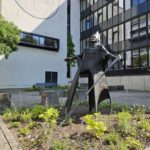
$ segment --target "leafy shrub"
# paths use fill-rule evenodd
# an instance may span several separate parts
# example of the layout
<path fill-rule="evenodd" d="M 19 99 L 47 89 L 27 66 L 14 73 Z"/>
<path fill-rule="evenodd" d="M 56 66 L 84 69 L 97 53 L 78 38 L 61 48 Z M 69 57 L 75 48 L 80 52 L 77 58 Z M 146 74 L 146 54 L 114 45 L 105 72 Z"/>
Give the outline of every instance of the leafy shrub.
<path fill-rule="evenodd" d="M 136 138 L 131 137 L 127 137 L 125 141 L 125 142 L 127 145 L 129 149 L 135 149 L 142 150 L 143 148 L 143 146 L 140 141 L 135 139 Z"/>
<path fill-rule="evenodd" d="M 32 119 L 31 120 L 32 115 L 30 111 L 29 113 L 29 109 L 25 109 L 22 113 L 21 111 L 20 118 L 21 121 L 26 123 L 31 121 Z"/>
<path fill-rule="evenodd" d="M 58 117 L 59 115 L 59 111 L 56 109 L 52 107 L 50 108 L 49 108 L 43 113 L 39 115 L 39 118 L 43 119 L 45 123 L 50 125 L 51 127 L 55 125 L 57 122 Z"/>
<path fill-rule="evenodd" d="M 104 134 L 104 133 L 107 129 L 106 124 L 105 126 L 104 122 L 100 121 L 99 122 L 101 114 L 100 113 L 96 113 L 93 115 L 87 115 L 84 117 L 85 121 L 86 125 L 87 124 L 86 128 L 92 135 L 97 137 L 98 138 Z"/>
<path fill-rule="evenodd" d="M 128 132 L 129 134 L 131 127 L 130 129 L 131 125 L 132 124 L 130 124 L 132 117 L 130 113 L 128 112 L 120 112 L 117 114 L 118 120 L 118 126 L 120 130 L 127 134 Z"/>
<path fill-rule="evenodd" d="M 3 115 L 3 119 L 8 122 L 13 121 L 18 121 L 19 119 L 20 112 L 19 114 L 19 112 L 16 108 L 12 109 L 14 108 L 10 109 L 12 108 L 6 108 L 4 111 Z"/>
<path fill-rule="evenodd" d="M 39 115 L 45 112 L 46 111 L 46 107 L 41 105 L 35 105 L 32 110 L 31 112 L 33 120 L 34 119 L 39 119 Z"/>
<path fill-rule="evenodd" d="M 10 122 L 10 126 L 11 128 L 15 128 L 19 127 L 21 123 L 16 121 L 17 122 Z"/>
<path fill-rule="evenodd" d="M 142 120 L 143 118 L 144 112 L 145 114 L 145 109 L 144 105 L 140 105 L 136 104 L 132 106 L 130 110 L 130 112 L 134 117 L 136 120 Z"/>
<path fill-rule="evenodd" d="M 53 150 L 63 150 L 64 148 L 64 143 L 60 141 L 55 141 L 57 142 L 54 142 L 52 149 Z"/>
<path fill-rule="evenodd" d="M 34 129 L 32 128 L 36 127 L 37 123 L 33 121 L 32 121 L 28 123 L 28 128 L 30 129 Z"/>
<path fill-rule="evenodd" d="M 19 133 L 21 135 L 26 135 L 31 133 L 29 132 L 31 132 L 29 128 L 25 127 L 24 128 L 20 128 Z"/>
<path fill-rule="evenodd" d="M 140 128 L 148 132 L 150 132 L 150 120 L 144 120 L 140 122 L 139 125 Z"/>
<path fill-rule="evenodd" d="M 118 133 L 112 132 L 114 133 L 109 133 L 106 137 L 106 139 L 105 139 L 108 144 L 112 145 L 113 144 L 117 144 L 118 140 L 119 142 L 119 137 Z"/>

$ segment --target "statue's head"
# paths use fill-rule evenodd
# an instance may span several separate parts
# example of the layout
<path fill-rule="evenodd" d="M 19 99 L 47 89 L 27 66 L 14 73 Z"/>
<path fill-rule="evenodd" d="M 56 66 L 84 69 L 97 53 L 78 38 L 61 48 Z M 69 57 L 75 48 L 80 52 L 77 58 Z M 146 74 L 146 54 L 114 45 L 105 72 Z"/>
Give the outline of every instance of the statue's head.
<path fill-rule="evenodd" d="M 92 47 L 96 47 L 100 45 L 101 43 L 100 34 L 97 30 L 97 32 L 93 34 L 92 35 L 90 38 L 90 43 Z"/>

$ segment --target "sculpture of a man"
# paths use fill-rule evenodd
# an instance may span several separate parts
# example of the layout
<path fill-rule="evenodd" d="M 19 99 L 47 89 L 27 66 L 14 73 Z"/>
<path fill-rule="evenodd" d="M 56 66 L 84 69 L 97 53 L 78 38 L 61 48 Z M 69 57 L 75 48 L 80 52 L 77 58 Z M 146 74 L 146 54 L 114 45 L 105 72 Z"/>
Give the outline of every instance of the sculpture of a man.
<path fill-rule="evenodd" d="M 65 109 L 67 113 L 69 112 L 72 104 L 73 99 L 75 94 L 78 81 L 80 75 L 85 73 L 88 78 L 88 82 L 89 90 L 94 84 L 94 86 L 90 92 L 89 93 L 89 111 L 91 112 L 94 107 L 96 108 L 96 112 L 98 103 L 106 99 L 110 99 L 111 102 L 111 100 L 107 84 L 106 78 L 104 72 L 109 59 L 109 56 L 113 57 L 113 55 L 109 52 L 107 50 L 103 45 L 100 40 L 100 36 L 99 32 L 96 32 L 96 33 L 92 35 L 90 39 L 91 47 L 89 48 L 85 48 L 82 53 L 74 57 L 70 58 L 66 58 L 66 62 L 67 61 L 74 59 L 77 59 L 78 67 L 78 69 L 74 78 L 71 86 L 69 90 L 67 100 L 65 105 Z M 99 77 L 100 79 L 98 82 Z M 94 83 L 97 82 L 96 84 Z"/>

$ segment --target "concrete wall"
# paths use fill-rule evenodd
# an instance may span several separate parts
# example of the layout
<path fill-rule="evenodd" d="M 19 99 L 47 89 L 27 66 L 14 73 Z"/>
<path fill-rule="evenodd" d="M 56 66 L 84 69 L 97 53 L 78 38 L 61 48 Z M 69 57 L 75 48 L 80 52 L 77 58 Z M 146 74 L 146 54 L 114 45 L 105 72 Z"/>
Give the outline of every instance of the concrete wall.
<path fill-rule="evenodd" d="M 121 76 L 111 77 L 107 77 L 108 85 L 112 86 L 119 85 L 124 85 L 124 88 L 127 90 L 135 90 L 146 91 L 150 91 L 150 76 L 142 75 L 144 76 Z"/>
<path fill-rule="evenodd" d="M 60 47 L 59 52 L 47 51 L 42 49 L 32 48 L 25 47 L 21 46 L 18 47 L 18 51 L 11 54 L 8 60 L 3 59 L 0 66 L 0 88 L 10 88 L 10 85 L 13 85 L 13 87 L 20 87 L 31 86 L 37 82 L 45 82 L 45 71 L 58 71 L 58 84 L 67 84 L 66 71 L 66 64 L 63 59 L 66 57 L 67 45 L 67 0 L 61 0 L 54 0 L 53 1 L 45 0 L 40 1 L 34 0 L 26 0 L 18 1 L 24 9 L 33 15 L 39 17 L 51 17 L 56 11 L 59 4 L 59 9 L 57 13 L 52 18 L 48 19 L 38 19 L 30 16 L 20 9 L 14 0 L 0 0 L 1 4 L 1 13 L 7 20 L 12 22 L 16 25 L 22 30 L 28 32 L 36 33 L 38 34 L 56 38 L 60 39 Z"/>

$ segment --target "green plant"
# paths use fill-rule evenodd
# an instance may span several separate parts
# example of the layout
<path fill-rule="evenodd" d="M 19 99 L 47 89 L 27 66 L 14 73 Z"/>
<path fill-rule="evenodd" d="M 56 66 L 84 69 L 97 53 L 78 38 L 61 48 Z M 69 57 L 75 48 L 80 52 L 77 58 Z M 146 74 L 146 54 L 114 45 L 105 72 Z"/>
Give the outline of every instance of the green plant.
<path fill-rule="evenodd" d="M 10 128 L 15 128 L 19 127 L 21 123 L 16 121 L 17 122 L 10 122 Z"/>
<path fill-rule="evenodd" d="M 7 58 L 9 54 L 17 49 L 17 45 L 20 39 L 19 32 L 20 34 L 20 31 L 14 24 L 7 21 L 0 15 L 0 55 L 5 55 L 6 59 Z"/>
<path fill-rule="evenodd" d="M 25 127 L 24 128 L 20 128 L 19 133 L 21 135 L 27 136 L 25 135 L 29 134 L 31 133 L 29 132 L 31 132 L 29 128 Z"/>
<path fill-rule="evenodd" d="M 117 114 L 118 120 L 118 126 L 120 130 L 127 134 L 130 132 L 131 128 L 131 121 L 132 117 L 130 113 L 128 112 L 120 112 Z"/>
<path fill-rule="evenodd" d="M 51 127 L 54 126 L 57 122 L 57 120 L 59 115 L 59 111 L 56 109 L 52 107 L 50 108 L 49 108 L 43 113 L 39 115 L 39 119 L 40 118 L 44 120 L 47 125 L 48 123 Z"/>
<path fill-rule="evenodd" d="M 28 128 L 30 129 L 34 129 L 32 128 L 36 127 L 37 123 L 33 121 L 32 121 L 28 123 Z"/>
<path fill-rule="evenodd" d="M 52 150 L 63 150 L 64 148 L 64 142 L 60 141 L 55 141 L 53 144 Z"/>
<path fill-rule="evenodd" d="M 3 119 L 8 122 L 13 121 L 18 121 L 19 120 L 19 116 L 20 114 L 18 110 L 19 109 L 13 108 L 6 108 L 3 113 Z"/>
<path fill-rule="evenodd" d="M 131 137 L 127 137 L 125 141 L 125 142 L 127 145 L 129 149 L 133 149 L 142 150 L 143 148 L 143 146 L 140 141 L 135 139 L 136 138 Z"/>
<path fill-rule="evenodd" d="M 104 133 L 107 129 L 106 124 L 105 126 L 104 122 L 100 121 L 101 114 L 100 113 L 96 113 L 92 115 L 88 115 L 84 116 L 85 122 L 87 124 L 86 128 L 92 135 L 97 137 L 98 138 L 104 134 Z"/>
<path fill-rule="evenodd" d="M 136 104 L 132 106 L 130 110 L 130 112 L 134 117 L 136 120 L 142 120 L 143 118 L 143 116 L 145 112 L 145 106 L 144 105 L 140 105 Z"/>
<path fill-rule="evenodd" d="M 32 119 L 39 119 L 39 115 L 45 112 L 46 111 L 46 107 L 41 105 L 36 105 L 32 108 L 31 112 L 32 116 Z"/>
<path fill-rule="evenodd" d="M 150 132 L 150 120 L 141 120 L 143 121 L 139 122 L 139 127 L 144 130 L 148 132 Z"/>
<path fill-rule="evenodd" d="M 20 118 L 21 121 L 26 123 L 31 121 L 32 119 L 31 120 L 32 115 L 30 111 L 29 113 L 29 109 L 25 109 L 22 113 L 21 111 Z"/>
<path fill-rule="evenodd" d="M 119 134 L 114 132 L 113 133 L 109 133 L 106 137 L 106 139 L 105 139 L 108 144 L 112 145 L 113 144 L 117 144 L 117 143 L 119 140 Z"/>

